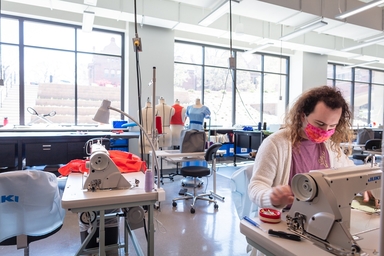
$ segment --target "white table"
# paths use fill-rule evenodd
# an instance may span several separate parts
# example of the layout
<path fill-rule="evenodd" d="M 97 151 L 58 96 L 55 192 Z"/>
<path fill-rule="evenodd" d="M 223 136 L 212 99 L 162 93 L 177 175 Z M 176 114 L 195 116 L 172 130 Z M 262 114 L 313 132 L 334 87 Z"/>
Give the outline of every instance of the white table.
<path fill-rule="evenodd" d="M 148 236 L 147 253 L 148 256 L 154 256 L 154 233 L 153 210 L 153 205 L 158 201 L 165 201 L 165 192 L 162 188 L 148 192 L 144 192 L 144 174 L 141 172 L 135 172 L 133 173 L 121 174 L 132 184 L 133 188 L 129 189 L 111 190 L 99 190 L 95 192 L 91 192 L 83 189 L 83 184 L 85 180 L 84 174 L 76 173 L 70 174 L 67 181 L 62 199 L 62 207 L 76 213 L 83 212 L 100 212 L 99 217 L 100 222 L 99 227 L 99 256 L 105 256 L 105 210 L 148 205 L 148 226 L 149 232 Z M 132 234 L 126 225 L 125 231 L 130 233 L 132 239 L 136 250 L 139 255 L 144 255 L 140 249 L 140 247 L 137 242 L 133 238 Z M 81 255 L 88 242 L 92 235 L 90 234 L 79 249 L 76 255 Z M 128 234 L 125 232 L 125 241 L 124 245 L 126 254 L 128 252 Z M 135 179 L 140 181 L 138 187 L 135 187 Z"/>
<path fill-rule="evenodd" d="M 355 142 L 349 143 L 343 142 L 345 143 L 340 143 L 340 146 L 344 151 L 350 147 L 353 149 L 351 150 L 354 150 L 358 148 L 361 148 L 359 149 L 364 150 L 365 144 L 358 144 Z"/>
<path fill-rule="evenodd" d="M 157 158 L 160 158 L 160 179 L 164 178 L 163 177 L 162 172 L 162 161 L 163 159 L 169 162 L 175 163 L 177 167 L 177 171 L 178 169 L 178 163 L 183 162 L 196 161 L 205 159 L 205 152 L 197 152 L 185 153 L 181 153 L 180 150 L 157 150 L 159 151 L 155 151 Z M 212 196 L 213 196 L 223 201 L 224 201 L 224 197 L 217 194 L 216 193 L 216 167 L 214 171 L 213 169 L 213 191 L 211 191 Z M 217 155 L 223 154 L 226 152 L 223 150 L 217 150 Z M 172 180 L 173 180 L 173 177 L 168 177 Z M 151 151 L 148 153 L 151 155 Z"/>
<path fill-rule="evenodd" d="M 299 242 L 271 236 L 244 220 L 241 220 L 240 225 L 240 232 L 245 235 L 248 243 L 265 254 L 268 255 L 303 256 L 309 255 L 324 256 L 334 255 L 315 245 L 310 240 L 303 239 Z M 380 214 L 369 214 L 362 211 L 351 209 L 351 235 L 357 235 L 362 239 L 357 241 L 358 245 L 366 252 L 370 255 L 376 255 L 372 253 L 379 250 Z M 292 234 L 292 232 L 288 230 L 285 220 L 285 213 L 280 223 L 276 224 L 270 224 L 261 222 L 258 217 L 252 218 L 265 230 L 272 229 L 278 231 L 285 231 Z"/>
<path fill-rule="evenodd" d="M 159 180 L 163 183 L 163 178 L 168 178 L 173 181 L 173 175 L 169 175 L 168 177 L 164 177 L 163 174 L 163 160 L 175 164 L 176 164 L 177 171 L 176 169 L 176 174 L 177 176 L 178 172 L 179 163 L 184 162 L 203 160 L 204 160 L 204 158 L 205 152 L 182 153 L 179 150 L 156 150 L 155 153 L 157 158 L 160 158 L 160 176 Z M 152 155 L 152 151 L 150 151 L 149 154 Z"/>

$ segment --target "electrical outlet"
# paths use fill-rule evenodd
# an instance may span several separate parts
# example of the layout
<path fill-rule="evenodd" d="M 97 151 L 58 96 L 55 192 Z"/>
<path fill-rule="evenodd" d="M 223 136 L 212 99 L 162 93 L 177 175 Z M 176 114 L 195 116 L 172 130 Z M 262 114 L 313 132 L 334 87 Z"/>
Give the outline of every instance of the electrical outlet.
<path fill-rule="evenodd" d="M 134 51 L 136 51 L 136 48 L 138 52 L 141 52 L 142 50 L 141 38 L 138 37 L 136 38 L 131 39 L 133 40 L 133 43 Z"/>

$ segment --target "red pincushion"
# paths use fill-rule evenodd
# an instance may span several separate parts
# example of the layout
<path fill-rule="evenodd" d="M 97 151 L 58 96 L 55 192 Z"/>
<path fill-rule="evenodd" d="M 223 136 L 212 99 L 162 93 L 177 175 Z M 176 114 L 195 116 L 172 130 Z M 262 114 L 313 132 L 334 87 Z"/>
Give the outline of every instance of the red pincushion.
<path fill-rule="evenodd" d="M 277 210 L 270 208 L 261 208 L 259 211 L 259 219 L 264 222 L 273 224 L 278 223 L 281 221 L 281 212 Z"/>

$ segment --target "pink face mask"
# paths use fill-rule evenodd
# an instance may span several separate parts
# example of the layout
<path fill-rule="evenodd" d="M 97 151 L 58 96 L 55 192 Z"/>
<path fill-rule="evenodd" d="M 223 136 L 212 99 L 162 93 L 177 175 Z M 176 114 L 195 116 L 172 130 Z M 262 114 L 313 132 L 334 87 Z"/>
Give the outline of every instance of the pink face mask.
<path fill-rule="evenodd" d="M 308 122 L 307 126 L 305 127 L 304 131 L 309 140 L 316 143 L 321 143 L 325 141 L 331 137 L 334 134 L 335 130 L 335 129 L 330 130 L 326 131 L 312 125 Z"/>

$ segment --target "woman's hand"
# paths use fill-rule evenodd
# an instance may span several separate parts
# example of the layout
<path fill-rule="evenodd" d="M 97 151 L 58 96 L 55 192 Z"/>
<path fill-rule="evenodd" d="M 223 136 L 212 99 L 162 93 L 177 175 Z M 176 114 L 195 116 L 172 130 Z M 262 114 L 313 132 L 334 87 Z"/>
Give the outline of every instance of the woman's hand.
<path fill-rule="evenodd" d="M 292 193 L 291 189 L 289 185 L 280 185 L 272 188 L 272 192 L 270 196 L 270 199 L 273 206 L 278 207 L 283 207 L 287 205 L 289 205 L 293 203 L 294 197 Z"/>

